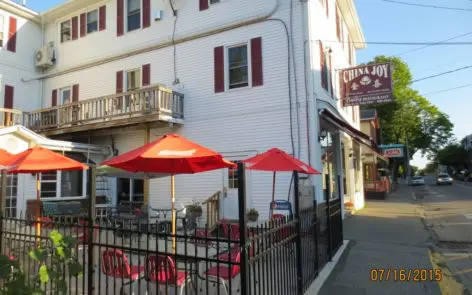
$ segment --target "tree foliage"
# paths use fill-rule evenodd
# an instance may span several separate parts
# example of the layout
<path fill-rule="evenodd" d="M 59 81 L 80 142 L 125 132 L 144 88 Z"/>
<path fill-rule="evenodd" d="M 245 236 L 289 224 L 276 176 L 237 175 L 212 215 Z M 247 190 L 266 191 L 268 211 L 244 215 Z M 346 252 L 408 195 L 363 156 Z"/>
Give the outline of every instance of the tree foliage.
<path fill-rule="evenodd" d="M 469 156 L 468 151 L 464 149 L 463 145 L 457 144 L 450 144 L 437 152 L 436 157 L 437 162 L 442 165 L 450 167 L 461 168 L 467 167 Z"/>
<path fill-rule="evenodd" d="M 412 80 L 412 74 L 407 64 L 398 57 L 378 56 L 368 64 L 376 63 L 391 62 L 393 71 L 392 77 L 394 102 L 386 104 L 364 106 L 361 108 L 370 108 L 374 107 L 377 110 L 380 121 L 380 127 L 382 131 L 383 144 L 405 144 L 408 137 L 409 151 L 409 155 L 411 159 L 415 153 L 419 151 L 423 154 L 435 154 L 444 146 L 448 144 L 453 137 L 452 131 L 453 125 L 450 121 L 448 115 L 440 111 L 437 107 L 433 105 L 415 89 L 411 88 Z M 398 167 L 398 160 L 395 164 L 395 171 Z"/>

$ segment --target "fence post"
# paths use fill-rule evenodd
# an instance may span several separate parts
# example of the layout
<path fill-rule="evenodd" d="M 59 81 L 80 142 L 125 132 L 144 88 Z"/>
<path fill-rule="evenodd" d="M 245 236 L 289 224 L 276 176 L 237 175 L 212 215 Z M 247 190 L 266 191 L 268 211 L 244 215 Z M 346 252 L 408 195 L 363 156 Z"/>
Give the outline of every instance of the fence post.
<path fill-rule="evenodd" d="M 297 275 L 297 294 L 303 295 L 303 278 L 302 259 L 301 236 L 300 210 L 299 197 L 300 199 L 299 190 L 299 175 L 298 171 L 293 171 L 294 179 L 294 213 L 296 237 L 296 253 Z"/>
<path fill-rule="evenodd" d="M 328 261 L 332 261 L 332 235 L 331 230 L 330 203 L 330 198 L 331 190 L 330 192 L 331 186 L 329 173 L 325 175 L 326 185 L 326 192 L 327 190 L 326 199 L 327 221 L 328 241 Z"/>
<path fill-rule="evenodd" d="M 343 221 L 344 203 L 343 196 L 341 192 L 341 190 L 339 190 L 339 193 L 340 207 L 341 205 L 340 209 L 341 211 L 340 216 L 339 233 L 340 237 L 341 245 L 343 244 Z M 341 176 L 339 174 L 338 177 L 338 183 L 340 183 Z"/>
<path fill-rule="evenodd" d="M 5 169 L 1 171 L 1 178 L 0 199 L 0 254 L 3 254 L 3 223 L 5 215 L 5 204 L 6 194 L 7 178 L 7 174 Z"/>
<path fill-rule="evenodd" d="M 245 173 L 243 162 L 239 162 L 237 167 L 238 171 L 238 194 L 239 216 L 240 240 L 241 255 L 240 264 L 241 288 L 241 295 L 246 295 L 250 294 L 248 287 L 249 278 L 248 267 L 247 234 L 247 226 L 246 203 Z"/>
<path fill-rule="evenodd" d="M 318 245 L 319 239 L 319 233 L 320 225 L 318 219 L 318 212 L 317 201 L 315 197 L 313 207 L 314 205 L 314 215 L 315 231 L 313 235 L 314 235 L 315 249 L 315 262 L 316 274 L 318 277 L 319 271 L 319 249 Z"/>
<path fill-rule="evenodd" d="M 96 172 L 95 167 L 90 166 L 89 172 L 88 183 L 90 189 L 89 193 L 88 212 L 88 228 L 89 232 L 87 244 L 88 246 L 87 276 L 87 280 L 88 284 L 87 287 L 88 293 L 86 294 L 93 295 L 94 285 L 93 279 L 94 277 L 94 270 L 95 266 L 94 253 L 93 241 L 94 235 L 95 220 L 96 190 Z"/>

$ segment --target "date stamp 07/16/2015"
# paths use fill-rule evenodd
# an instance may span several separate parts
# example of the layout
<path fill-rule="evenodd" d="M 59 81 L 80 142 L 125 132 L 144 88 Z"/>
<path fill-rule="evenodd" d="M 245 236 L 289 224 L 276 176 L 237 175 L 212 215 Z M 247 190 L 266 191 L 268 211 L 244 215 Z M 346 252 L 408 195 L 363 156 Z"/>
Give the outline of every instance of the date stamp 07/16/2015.
<path fill-rule="evenodd" d="M 437 282 L 442 280 L 442 270 L 438 268 L 420 268 L 416 269 L 398 268 L 374 268 L 370 270 L 370 280 L 377 282 L 387 281 L 406 282 Z"/>

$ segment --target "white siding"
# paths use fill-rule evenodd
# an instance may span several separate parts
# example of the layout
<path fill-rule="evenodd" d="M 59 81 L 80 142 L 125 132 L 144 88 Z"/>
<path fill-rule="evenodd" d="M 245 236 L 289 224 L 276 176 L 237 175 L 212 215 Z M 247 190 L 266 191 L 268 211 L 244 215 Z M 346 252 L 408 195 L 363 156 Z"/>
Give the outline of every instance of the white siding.
<path fill-rule="evenodd" d="M 40 81 L 23 82 L 22 79 L 28 80 L 37 76 L 34 63 L 34 51 L 39 48 L 41 43 L 41 28 L 36 24 L 18 16 L 14 15 L 7 11 L 0 10 L 0 15 L 4 16 L 4 25 L 3 30 L 4 42 L 4 48 L 0 47 L 0 107 L 4 107 L 4 86 L 9 85 L 14 87 L 14 109 L 31 110 L 36 109 L 40 106 L 39 93 Z M 17 21 L 16 52 L 7 51 L 6 44 L 8 42 L 9 22 L 10 16 L 16 17 Z"/>

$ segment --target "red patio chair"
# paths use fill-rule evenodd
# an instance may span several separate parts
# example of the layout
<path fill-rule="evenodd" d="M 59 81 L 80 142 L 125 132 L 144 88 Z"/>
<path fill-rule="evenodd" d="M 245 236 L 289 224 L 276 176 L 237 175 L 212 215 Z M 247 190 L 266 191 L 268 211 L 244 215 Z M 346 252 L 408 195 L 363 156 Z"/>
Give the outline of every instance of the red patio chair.
<path fill-rule="evenodd" d="M 115 249 L 110 250 L 106 250 L 102 252 L 102 271 L 104 275 L 117 279 L 126 279 L 130 281 L 123 283 L 120 290 L 120 294 L 123 294 L 123 290 L 126 285 L 131 284 L 132 289 L 134 284 L 144 273 L 145 266 L 130 265 L 127 257 L 121 250 Z"/>
<path fill-rule="evenodd" d="M 146 258 L 146 262 L 145 264 L 146 268 L 145 275 L 147 281 L 157 283 L 158 287 L 165 287 L 170 285 L 180 289 L 180 294 L 183 294 L 186 286 L 188 282 L 192 282 L 192 287 L 196 293 L 196 289 L 191 280 L 191 277 L 189 272 L 178 271 L 175 264 L 174 260 L 170 256 L 162 255 L 151 255 Z"/>
<path fill-rule="evenodd" d="M 230 294 L 229 285 L 229 281 L 233 279 L 240 274 L 240 265 L 239 267 L 240 260 L 240 256 L 241 252 L 239 251 L 239 247 L 233 247 L 230 251 L 223 254 L 218 257 L 222 261 L 220 265 L 214 266 L 208 269 L 204 274 L 208 277 L 213 277 L 220 281 L 223 286 L 225 290 L 228 295 Z M 232 262 L 236 264 L 225 264 L 223 261 Z M 239 291 L 239 281 L 237 285 L 238 287 L 238 293 Z"/>
<path fill-rule="evenodd" d="M 80 220 L 79 223 L 80 227 L 75 228 L 74 231 L 76 233 L 77 237 L 77 244 L 79 247 L 79 249 L 83 249 L 85 245 L 87 245 L 89 237 L 89 234 L 88 221 L 84 220 Z M 93 235 L 94 238 L 97 238 L 99 231 L 99 227 L 96 223 L 94 226 Z"/>

